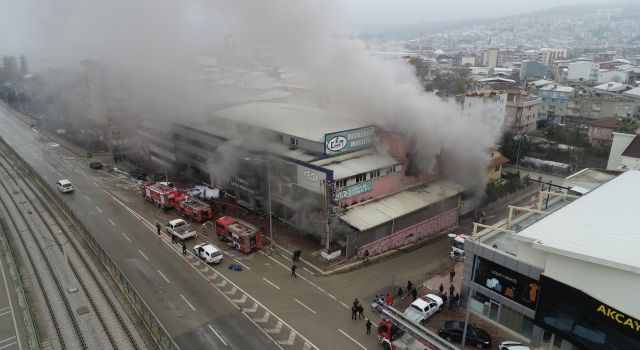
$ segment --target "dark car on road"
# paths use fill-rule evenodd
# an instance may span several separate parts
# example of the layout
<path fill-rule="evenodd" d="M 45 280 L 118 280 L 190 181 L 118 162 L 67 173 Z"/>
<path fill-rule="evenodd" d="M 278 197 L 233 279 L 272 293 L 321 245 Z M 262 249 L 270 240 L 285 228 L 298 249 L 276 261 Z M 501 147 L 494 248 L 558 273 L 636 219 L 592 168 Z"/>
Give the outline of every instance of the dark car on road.
<path fill-rule="evenodd" d="M 89 167 L 92 169 L 94 169 L 98 170 L 103 168 L 103 164 L 101 162 L 97 161 L 93 161 L 89 163 Z"/>
<path fill-rule="evenodd" d="M 455 321 L 445 321 L 440 327 L 438 332 L 439 336 L 450 342 L 452 341 L 461 342 L 463 335 L 465 322 L 461 321 Z M 470 324 L 467 326 L 466 345 L 472 345 L 481 348 L 488 348 L 491 343 L 491 337 L 485 330 L 481 329 L 476 326 Z"/>
<path fill-rule="evenodd" d="M 136 168 L 129 171 L 129 175 L 138 180 L 145 180 L 147 177 L 147 173 L 142 170 L 138 168 Z"/>

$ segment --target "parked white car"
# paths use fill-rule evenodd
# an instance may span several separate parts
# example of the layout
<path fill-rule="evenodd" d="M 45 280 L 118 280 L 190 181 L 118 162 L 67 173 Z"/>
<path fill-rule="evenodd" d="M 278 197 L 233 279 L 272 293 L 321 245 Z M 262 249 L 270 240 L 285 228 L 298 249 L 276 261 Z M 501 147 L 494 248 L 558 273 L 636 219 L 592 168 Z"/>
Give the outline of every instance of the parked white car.
<path fill-rule="evenodd" d="M 207 263 L 219 263 L 223 260 L 223 255 L 221 251 L 217 247 L 212 244 L 206 243 L 201 243 L 194 246 L 194 252 L 196 255 Z"/>
<path fill-rule="evenodd" d="M 411 303 L 411 304 L 404 312 L 405 316 L 409 319 L 415 323 L 421 323 L 434 314 L 438 311 L 443 304 L 443 300 L 438 296 L 434 294 L 427 294 L 427 295 L 417 299 Z"/>
<path fill-rule="evenodd" d="M 73 192 L 74 190 L 73 186 L 69 180 L 65 179 L 61 179 L 56 182 L 56 185 L 57 187 L 62 193 Z"/>
<path fill-rule="evenodd" d="M 522 343 L 514 341 L 504 341 L 498 346 L 498 350 L 529 350 L 531 349 L 527 346 L 522 344 Z"/>

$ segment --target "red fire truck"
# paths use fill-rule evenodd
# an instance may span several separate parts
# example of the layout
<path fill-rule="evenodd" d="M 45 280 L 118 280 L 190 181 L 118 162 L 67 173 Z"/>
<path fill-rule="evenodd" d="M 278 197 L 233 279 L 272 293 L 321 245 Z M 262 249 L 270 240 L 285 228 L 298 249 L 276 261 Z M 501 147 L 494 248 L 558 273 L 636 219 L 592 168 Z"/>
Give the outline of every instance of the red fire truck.
<path fill-rule="evenodd" d="M 184 199 L 184 195 L 181 195 L 178 190 L 172 187 L 162 184 L 156 183 L 152 181 L 141 185 L 141 193 L 144 199 L 148 201 L 152 202 L 157 206 L 163 208 L 172 208 L 176 206 L 178 202 Z"/>
<path fill-rule="evenodd" d="M 213 211 L 210 205 L 199 200 L 194 198 L 188 198 L 178 203 L 177 208 L 181 215 L 188 218 L 194 222 L 200 223 L 207 220 L 212 218 L 213 214 Z"/>
<path fill-rule="evenodd" d="M 224 216 L 216 220 L 216 233 L 221 240 L 233 243 L 234 248 L 245 254 L 249 254 L 252 251 L 261 248 L 261 233 L 259 229 L 252 225 L 244 221 L 228 216 Z"/>

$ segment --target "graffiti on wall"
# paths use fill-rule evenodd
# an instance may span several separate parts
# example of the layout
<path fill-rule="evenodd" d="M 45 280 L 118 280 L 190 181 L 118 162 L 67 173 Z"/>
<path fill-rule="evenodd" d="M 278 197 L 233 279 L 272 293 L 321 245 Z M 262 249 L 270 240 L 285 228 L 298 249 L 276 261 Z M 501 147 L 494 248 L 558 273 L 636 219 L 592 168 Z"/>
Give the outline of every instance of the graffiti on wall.
<path fill-rule="evenodd" d="M 457 225 L 458 219 L 458 209 L 454 208 L 444 213 L 383 238 L 357 248 L 357 256 L 361 258 L 364 256 L 364 252 L 368 250 L 370 255 L 374 255 L 403 245 L 410 244 Z"/>

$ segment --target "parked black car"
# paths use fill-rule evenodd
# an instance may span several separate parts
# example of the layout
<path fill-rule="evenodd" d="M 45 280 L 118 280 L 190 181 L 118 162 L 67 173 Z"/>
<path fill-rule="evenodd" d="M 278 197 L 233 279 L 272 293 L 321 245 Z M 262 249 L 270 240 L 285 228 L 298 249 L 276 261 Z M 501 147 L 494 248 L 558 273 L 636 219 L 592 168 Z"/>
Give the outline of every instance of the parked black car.
<path fill-rule="evenodd" d="M 103 168 L 103 164 L 101 162 L 97 161 L 93 161 L 89 163 L 89 167 L 92 169 L 94 169 L 98 170 Z"/>
<path fill-rule="evenodd" d="M 438 332 L 439 336 L 450 342 L 452 341 L 461 342 L 462 340 L 464 329 L 464 321 L 451 321 L 445 321 L 441 326 Z M 486 331 L 481 329 L 476 326 L 470 324 L 467 326 L 466 345 L 473 345 L 479 348 L 488 348 L 491 343 L 491 337 Z"/>
<path fill-rule="evenodd" d="M 136 168 L 129 171 L 129 175 L 138 180 L 144 180 L 148 177 L 147 173 L 142 170 L 138 168 Z"/>

